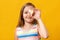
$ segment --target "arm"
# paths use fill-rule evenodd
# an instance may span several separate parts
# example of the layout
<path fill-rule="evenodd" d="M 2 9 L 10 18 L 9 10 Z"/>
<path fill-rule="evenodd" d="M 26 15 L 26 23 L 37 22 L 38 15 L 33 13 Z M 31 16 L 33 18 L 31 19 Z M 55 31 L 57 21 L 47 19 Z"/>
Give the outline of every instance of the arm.
<path fill-rule="evenodd" d="M 41 37 L 46 38 L 48 37 L 48 33 L 41 19 L 41 11 L 40 11 L 37 9 L 36 8 L 34 17 L 37 21 L 38 25 L 38 31 Z"/>
<path fill-rule="evenodd" d="M 17 30 L 15 30 L 14 34 L 15 32 L 14 36 L 14 40 L 18 40 L 16 33 Z"/>
<path fill-rule="evenodd" d="M 48 33 L 41 19 L 38 19 L 38 31 L 41 37 L 46 38 L 48 37 Z"/>

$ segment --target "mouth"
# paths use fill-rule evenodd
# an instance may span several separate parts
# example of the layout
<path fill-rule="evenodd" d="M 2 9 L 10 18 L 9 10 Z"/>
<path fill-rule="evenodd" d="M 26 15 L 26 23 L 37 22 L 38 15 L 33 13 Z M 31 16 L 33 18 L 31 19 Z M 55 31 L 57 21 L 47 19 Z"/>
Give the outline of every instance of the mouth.
<path fill-rule="evenodd" d="M 31 17 L 27 17 L 27 19 L 34 19 Z"/>

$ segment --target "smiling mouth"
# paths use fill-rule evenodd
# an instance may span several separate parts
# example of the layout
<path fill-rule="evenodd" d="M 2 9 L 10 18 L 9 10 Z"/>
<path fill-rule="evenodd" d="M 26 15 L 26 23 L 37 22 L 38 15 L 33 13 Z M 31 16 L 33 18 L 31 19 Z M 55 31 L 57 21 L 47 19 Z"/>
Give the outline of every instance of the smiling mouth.
<path fill-rule="evenodd" d="M 31 16 L 26 18 L 30 18 L 30 19 L 34 17 Z"/>
<path fill-rule="evenodd" d="M 33 19 L 31 17 L 27 17 L 27 19 Z"/>

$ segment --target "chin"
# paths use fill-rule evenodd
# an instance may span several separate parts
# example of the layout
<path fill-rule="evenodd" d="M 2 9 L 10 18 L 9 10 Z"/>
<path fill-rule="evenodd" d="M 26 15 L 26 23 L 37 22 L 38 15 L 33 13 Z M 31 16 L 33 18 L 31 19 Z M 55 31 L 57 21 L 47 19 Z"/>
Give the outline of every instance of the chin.
<path fill-rule="evenodd" d="M 34 21 L 32 20 L 26 20 L 27 22 L 32 23 Z"/>
<path fill-rule="evenodd" d="M 26 21 L 30 23 L 33 21 Z"/>

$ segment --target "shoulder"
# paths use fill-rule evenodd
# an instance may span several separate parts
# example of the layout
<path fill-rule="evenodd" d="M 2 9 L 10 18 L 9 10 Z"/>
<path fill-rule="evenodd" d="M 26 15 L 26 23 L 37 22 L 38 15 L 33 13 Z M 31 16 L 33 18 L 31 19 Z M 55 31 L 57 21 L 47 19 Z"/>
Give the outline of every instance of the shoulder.
<path fill-rule="evenodd" d="M 21 31 L 22 30 L 21 27 L 16 27 L 16 31 Z"/>
<path fill-rule="evenodd" d="M 22 28 L 20 27 L 16 27 L 16 35 L 20 35 L 22 32 Z"/>

